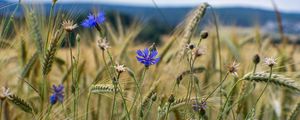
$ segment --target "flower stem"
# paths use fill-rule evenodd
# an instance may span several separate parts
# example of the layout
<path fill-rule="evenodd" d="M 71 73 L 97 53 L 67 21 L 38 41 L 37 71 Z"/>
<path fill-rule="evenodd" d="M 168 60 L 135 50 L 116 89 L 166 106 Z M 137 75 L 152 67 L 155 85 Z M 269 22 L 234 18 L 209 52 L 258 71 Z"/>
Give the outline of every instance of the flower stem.
<path fill-rule="evenodd" d="M 272 67 L 270 67 L 270 72 L 267 83 L 263 89 L 262 93 L 261 93 L 256 102 L 255 105 L 255 107 L 264 93 L 269 84 L 270 78 L 271 80 L 272 72 Z"/>
<path fill-rule="evenodd" d="M 223 105 L 223 106 L 220 112 L 219 111 L 218 119 L 219 119 L 223 118 L 221 117 L 223 114 L 226 106 L 229 100 L 231 95 L 232 95 L 234 89 L 239 82 L 243 80 L 238 80 L 238 81 L 234 83 L 234 84 L 230 90 L 230 91 L 224 104 Z"/>
<path fill-rule="evenodd" d="M 123 104 L 125 108 L 128 119 L 130 120 L 130 116 L 127 106 L 126 101 L 123 95 L 122 89 L 120 84 L 118 83 L 120 95 L 121 95 L 123 102 Z"/>
<path fill-rule="evenodd" d="M 87 100 L 86 111 L 86 120 L 88 120 L 88 119 L 89 111 L 88 113 L 89 109 L 89 105 L 91 94 L 91 92 L 89 91 Z"/>
<path fill-rule="evenodd" d="M 206 97 L 204 101 L 208 101 L 206 100 L 219 88 L 226 79 L 229 74 L 229 72 L 227 72 L 224 78 L 214 90 Z"/>
<path fill-rule="evenodd" d="M 48 108 L 46 118 L 46 120 L 49 120 L 49 116 L 52 109 L 53 105 L 50 105 L 50 108 Z"/>
<path fill-rule="evenodd" d="M 135 77 L 135 75 L 133 78 L 135 83 L 137 87 L 137 91 L 135 93 L 134 100 L 130 108 L 129 112 L 130 114 L 135 104 L 139 94 L 140 96 L 141 94 L 140 87 L 138 82 Z"/>
<path fill-rule="evenodd" d="M 113 120 L 114 112 L 114 111 L 116 104 L 116 90 L 115 90 L 113 99 L 113 103 L 111 117 L 110 116 L 111 120 Z"/>

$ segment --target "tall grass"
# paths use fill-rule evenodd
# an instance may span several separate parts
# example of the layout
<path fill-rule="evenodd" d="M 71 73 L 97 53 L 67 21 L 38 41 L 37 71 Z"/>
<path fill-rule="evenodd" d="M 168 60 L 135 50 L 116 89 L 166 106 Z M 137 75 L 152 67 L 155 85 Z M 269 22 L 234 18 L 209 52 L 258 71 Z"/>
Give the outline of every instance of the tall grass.
<path fill-rule="evenodd" d="M 154 44 L 150 45 L 135 42 L 144 27 L 144 23 L 138 20 L 133 21 L 127 26 L 123 25 L 123 18 L 116 14 L 116 25 L 107 18 L 104 23 L 92 28 L 79 27 L 71 31 L 66 31 L 61 24 L 64 20 L 73 18 L 70 12 L 65 15 L 53 11 L 56 3 L 53 3 L 50 17 L 46 19 L 46 15 L 35 9 L 34 5 L 20 4 L 26 8 L 25 21 L 16 21 L 10 16 L 1 20 L 9 22 L 0 22 L 1 33 L 0 44 L 1 48 L 0 55 L 0 67 L 1 85 L 10 90 L 6 89 L 0 95 L 1 119 L 87 119 L 130 119 L 134 120 L 138 119 L 147 120 L 180 119 L 184 120 L 193 119 L 287 119 L 295 120 L 299 118 L 299 104 L 297 100 L 300 89 L 300 84 L 298 80 L 297 56 L 299 52 L 294 49 L 298 46 L 288 44 L 284 47 L 278 47 L 269 41 L 262 38 L 260 27 L 255 25 L 246 35 L 231 31 L 239 28 L 230 28 L 222 26 L 218 21 L 217 15 L 208 3 L 203 3 L 190 12 L 179 26 L 174 29 L 172 33 L 167 36 L 160 45 Z M 158 51 L 159 62 L 148 65 L 137 60 L 137 50 L 143 50 L 148 47 L 150 54 L 154 54 L 154 51 Z M 262 61 L 265 56 L 278 56 L 271 68 Z M 199 27 L 201 20 L 210 14 L 213 16 L 211 23 L 203 27 Z M 15 35 L 10 37 L 6 31 L 13 26 Z M 64 85 L 63 93 L 51 85 Z M 277 17 L 280 26 L 280 14 L 276 8 Z M 61 47 L 69 42 L 68 48 Z M 70 45 L 70 40 L 75 42 L 74 46 Z M 57 99 L 62 94 L 65 98 Z M 223 65 L 234 61 L 234 64 Z M 282 39 L 287 36 L 284 33 Z M 98 13 L 93 13 L 96 17 Z M 2 47 L 6 45 L 10 47 Z"/>

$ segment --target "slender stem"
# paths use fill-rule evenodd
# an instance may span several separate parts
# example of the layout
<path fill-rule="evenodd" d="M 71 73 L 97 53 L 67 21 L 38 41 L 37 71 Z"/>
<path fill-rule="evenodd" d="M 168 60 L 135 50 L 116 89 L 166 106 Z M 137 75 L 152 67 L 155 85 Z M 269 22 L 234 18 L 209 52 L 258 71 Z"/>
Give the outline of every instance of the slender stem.
<path fill-rule="evenodd" d="M 135 75 L 133 78 L 135 83 L 137 87 L 137 92 L 136 90 L 134 100 L 130 108 L 129 112 L 130 114 L 135 104 L 139 94 L 140 96 L 141 94 L 140 87 L 138 82 L 135 77 Z"/>
<path fill-rule="evenodd" d="M 3 108 L 2 108 L 4 100 L 2 101 L 1 99 L 0 104 L 0 120 L 2 120 L 2 112 Z"/>
<path fill-rule="evenodd" d="M 257 100 L 253 106 L 250 112 L 250 113 L 247 114 L 246 118 L 248 118 L 251 112 L 255 112 L 255 108 L 258 103 L 260 99 L 264 93 L 269 84 L 270 79 L 271 79 L 273 67 L 270 67 L 270 72 L 267 83 L 263 89 Z"/>
<path fill-rule="evenodd" d="M 202 40 L 202 37 L 201 37 L 197 44 L 197 48 L 199 46 Z"/>
<path fill-rule="evenodd" d="M 269 82 L 271 78 L 272 72 L 272 68 L 274 67 L 270 67 L 270 72 L 269 77 L 267 83 L 263 89 L 263 90 L 257 100 L 255 104 L 255 106 L 256 106 L 258 102 L 264 93 L 269 84 Z"/>
<path fill-rule="evenodd" d="M 47 112 L 46 119 L 47 120 L 49 120 L 49 116 L 53 106 L 54 105 L 50 105 L 50 107 Z"/>
<path fill-rule="evenodd" d="M 89 90 L 88 96 L 86 108 L 86 120 L 88 120 L 89 116 L 88 118 L 89 112 L 89 105 L 91 94 L 91 92 Z"/>
<path fill-rule="evenodd" d="M 153 103 L 153 101 L 151 99 L 150 106 L 149 106 L 147 111 L 145 117 L 146 119 L 149 114 L 151 110 Z"/>
<path fill-rule="evenodd" d="M 219 113 L 218 118 L 219 119 L 223 118 L 221 117 L 224 112 L 226 106 L 230 98 L 231 94 L 232 94 L 234 89 L 239 82 L 243 80 L 239 80 L 236 82 L 235 83 L 232 87 L 230 91 L 224 104 L 223 105 L 222 109 Z"/>
<path fill-rule="evenodd" d="M 168 106 L 166 115 L 164 119 L 165 120 L 167 120 L 168 119 L 169 111 L 171 104 L 170 102 L 168 105 Z"/>
<path fill-rule="evenodd" d="M 119 92 L 122 98 L 124 107 L 125 107 L 126 113 L 129 120 L 130 120 L 130 116 L 127 106 L 125 98 L 123 95 L 122 89 L 120 84 L 118 83 L 119 88 Z"/>
<path fill-rule="evenodd" d="M 97 105 L 99 107 L 101 107 L 101 95 L 98 96 Z M 98 109 L 97 112 L 98 116 L 97 116 L 99 120 L 101 117 L 101 109 Z"/>
<path fill-rule="evenodd" d="M 113 104 L 112 108 L 111 117 L 110 116 L 111 120 L 113 120 L 114 112 L 115 107 L 116 103 L 116 90 L 115 88 L 113 100 Z"/>
<path fill-rule="evenodd" d="M 142 106 L 142 88 L 141 90 L 142 86 L 145 76 L 146 72 L 148 68 L 146 66 L 143 70 L 143 72 L 141 78 L 139 82 L 140 90 L 140 100 Z"/>
<path fill-rule="evenodd" d="M 63 103 L 61 103 L 62 107 L 63 110 L 65 114 L 65 118 L 69 118 L 67 117 L 68 115 L 67 114 Z"/>
<path fill-rule="evenodd" d="M 221 92 L 222 88 L 222 79 L 221 81 L 222 77 L 222 68 L 221 70 L 222 66 L 221 68 L 222 64 L 221 49 L 221 44 L 219 32 L 219 29 L 217 21 L 217 17 L 213 7 L 211 5 L 210 7 L 212 11 L 213 16 L 213 20 L 216 30 L 217 40 L 218 46 L 217 44 L 218 48 L 218 53 L 219 61 L 219 65 L 220 69 L 219 67 L 220 78 L 219 80 L 221 89 L 220 89 L 219 93 L 220 91 L 220 106 L 222 106 L 222 90 Z"/>
<path fill-rule="evenodd" d="M 229 74 L 229 72 L 227 72 L 224 78 L 214 90 L 206 97 L 204 101 L 208 101 L 206 100 L 219 88 L 226 79 Z"/>

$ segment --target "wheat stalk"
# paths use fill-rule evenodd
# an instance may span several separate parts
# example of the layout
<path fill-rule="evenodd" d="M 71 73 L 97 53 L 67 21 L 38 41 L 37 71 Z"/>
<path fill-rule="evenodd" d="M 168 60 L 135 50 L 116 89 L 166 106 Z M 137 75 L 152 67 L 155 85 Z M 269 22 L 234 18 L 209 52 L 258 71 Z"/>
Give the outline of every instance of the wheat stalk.
<path fill-rule="evenodd" d="M 14 104 L 20 108 L 25 112 L 30 113 L 32 113 L 32 107 L 26 102 L 24 102 L 26 101 L 22 99 L 15 95 L 10 95 L 9 97 L 9 101 L 10 101 Z"/>
<path fill-rule="evenodd" d="M 50 71 L 52 66 L 52 64 L 54 60 L 56 52 L 58 47 L 59 35 L 62 32 L 58 30 L 57 32 L 56 30 L 55 36 L 54 34 L 53 41 L 51 43 L 49 48 L 46 53 L 44 57 L 43 65 L 42 68 L 43 66 L 42 72 L 43 70 L 43 75 L 47 75 Z"/>
<path fill-rule="evenodd" d="M 43 56 L 43 43 L 42 38 L 39 27 L 37 18 L 36 17 L 34 12 L 32 11 L 30 12 L 29 13 L 29 25 L 31 32 L 32 39 L 33 39 L 36 46 L 37 50 L 41 56 L 42 54 Z"/>
<path fill-rule="evenodd" d="M 119 90 L 114 88 L 114 85 L 110 84 L 100 84 L 96 85 L 92 85 L 90 89 L 91 93 L 97 94 L 108 93 L 114 93 L 116 89 L 117 91 L 116 92 L 120 91 Z"/>
<path fill-rule="evenodd" d="M 202 4 L 196 8 L 195 12 L 194 10 L 191 17 L 187 23 L 187 24 L 184 30 L 183 36 L 183 40 L 185 44 L 186 44 L 190 43 L 191 39 L 190 39 L 196 27 L 197 29 L 198 25 L 198 24 L 205 14 L 206 10 L 206 9 L 208 6 L 208 4 L 206 3 L 204 3 Z"/>
<path fill-rule="evenodd" d="M 272 74 L 271 79 L 269 81 L 270 83 L 280 86 L 288 88 L 298 92 L 300 92 L 300 84 L 294 80 L 290 78 L 284 77 L 286 76 L 276 74 Z M 262 73 L 256 73 L 253 75 L 252 75 L 253 73 L 249 73 L 244 76 L 243 79 L 245 80 L 259 82 L 267 82 L 268 80 L 269 73 L 265 73 L 261 72 Z"/>

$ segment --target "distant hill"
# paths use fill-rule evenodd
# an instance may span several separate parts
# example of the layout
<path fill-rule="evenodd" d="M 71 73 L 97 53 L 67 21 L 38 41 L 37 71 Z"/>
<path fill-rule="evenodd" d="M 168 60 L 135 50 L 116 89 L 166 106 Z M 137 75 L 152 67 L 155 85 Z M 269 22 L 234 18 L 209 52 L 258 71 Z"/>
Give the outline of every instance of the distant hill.
<path fill-rule="evenodd" d="M 106 12 L 111 11 L 116 11 L 122 14 L 125 14 L 133 17 L 138 17 L 147 21 L 150 20 L 154 20 L 170 26 L 174 26 L 181 22 L 188 12 L 192 10 L 192 7 L 179 7 L 161 8 L 157 9 L 154 7 L 132 6 L 106 4 L 85 3 L 81 4 L 64 3 L 66 4 L 58 4 L 57 7 L 58 9 L 67 10 L 71 10 L 77 13 L 83 13 L 87 14 L 88 12 L 93 11 L 94 8 L 106 11 Z M 264 30 L 269 31 L 276 31 L 277 29 L 276 16 L 274 11 L 259 9 L 255 8 L 233 7 L 227 7 L 225 8 L 216 8 L 215 10 L 222 24 L 227 25 L 234 25 L 244 27 L 248 27 L 257 24 L 261 25 Z M 285 32 L 290 33 L 300 33 L 300 13 L 282 13 L 283 23 Z M 6 15 L 13 11 L 14 7 L 15 6 L 11 6 L 5 10 L 1 10 L 0 13 Z M 208 13 L 205 17 L 204 23 L 208 21 L 211 17 L 210 16 L 210 10 L 208 10 L 209 15 Z M 44 4 L 44 8 L 47 10 L 50 10 L 51 4 Z M 2 1 L 0 4 L 10 4 Z M 163 16 L 159 13 L 159 9 L 162 12 Z M 10 11 L 4 13 L 1 11 Z M 21 15 L 20 11 L 17 15 Z"/>

